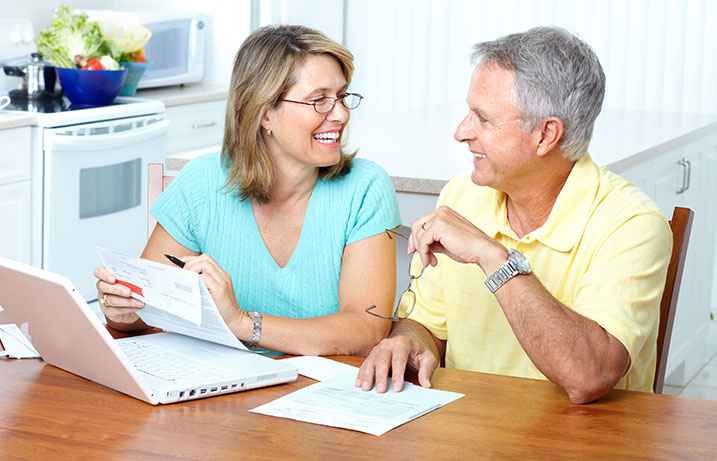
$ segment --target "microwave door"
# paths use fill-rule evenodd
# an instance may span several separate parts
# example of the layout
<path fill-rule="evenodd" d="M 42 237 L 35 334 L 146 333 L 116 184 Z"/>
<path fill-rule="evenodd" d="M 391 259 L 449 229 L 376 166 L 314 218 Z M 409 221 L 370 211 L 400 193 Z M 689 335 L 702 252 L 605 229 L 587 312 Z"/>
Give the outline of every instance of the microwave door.
<path fill-rule="evenodd" d="M 186 19 L 144 24 L 152 32 L 152 39 L 143 47 L 145 54 L 152 63 L 145 72 L 143 80 L 147 81 L 169 79 L 178 75 L 184 75 L 190 72 L 190 43 L 191 19 Z"/>
<path fill-rule="evenodd" d="M 166 132 L 170 122 L 163 120 L 130 131 L 92 136 L 71 136 L 60 134 L 61 129 L 45 131 L 45 167 L 43 213 L 43 268 L 69 277 L 86 300 L 96 299 L 95 280 L 91 273 L 100 262 L 95 247 L 100 246 L 139 256 L 146 242 L 146 203 L 147 163 L 163 163 L 166 146 Z M 94 123 L 93 128 L 101 124 Z"/>

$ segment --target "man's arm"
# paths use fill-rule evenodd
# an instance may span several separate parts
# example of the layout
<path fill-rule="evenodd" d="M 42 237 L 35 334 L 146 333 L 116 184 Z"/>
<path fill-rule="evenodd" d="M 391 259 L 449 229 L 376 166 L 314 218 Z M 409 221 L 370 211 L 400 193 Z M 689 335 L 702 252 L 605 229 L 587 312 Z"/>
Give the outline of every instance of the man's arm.
<path fill-rule="evenodd" d="M 535 366 L 549 379 L 565 390 L 571 402 L 579 404 L 593 401 L 611 390 L 628 370 L 630 359 L 628 352 L 624 345 L 594 321 L 584 317 L 561 304 L 547 291 L 533 274 L 516 276 L 494 293 L 519 342 Z"/>
<path fill-rule="evenodd" d="M 629 368 L 630 356 L 625 346 L 597 323 L 564 306 L 545 289 L 535 275 L 517 275 L 496 292 L 496 297 L 520 344 L 536 367 L 549 379 L 564 388 L 572 402 L 585 403 L 604 395 L 617 383 Z M 507 260 L 506 248 L 486 235 L 454 210 L 443 206 L 413 223 L 409 249 L 418 252 L 424 265 L 436 265 L 435 253 L 443 253 L 459 262 L 478 264 L 489 277 Z"/>
<path fill-rule="evenodd" d="M 357 376 L 356 387 L 360 387 L 365 391 L 371 390 L 375 381 L 377 393 L 386 392 L 389 370 L 392 370 L 392 392 L 399 392 L 403 387 L 406 366 L 417 371 L 419 384 L 424 387 L 430 387 L 430 380 L 445 350 L 445 341 L 439 339 L 419 323 L 409 319 L 402 319 L 393 325 L 390 335 L 375 346 L 362 365 Z"/>

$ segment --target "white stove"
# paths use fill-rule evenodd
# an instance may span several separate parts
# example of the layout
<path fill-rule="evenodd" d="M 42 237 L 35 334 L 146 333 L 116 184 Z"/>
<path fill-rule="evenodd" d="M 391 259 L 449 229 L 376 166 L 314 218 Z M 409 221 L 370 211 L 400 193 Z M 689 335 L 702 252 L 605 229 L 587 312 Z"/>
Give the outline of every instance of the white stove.
<path fill-rule="evenodd" d="M 39 101 L 27 100 L 14 100 L 2 111 L 32 114 L 31 155 L 31 264 L 69 277 L 85 299 L 89 301 L 96 298 L 95 280 L 91 272 L 100 263 L 96 245 L 139 256 L 146 242 L 147 163 L 164 163 L 166 148 L 166 134 L 169 124 L 164 114 L 165 108 L 161 101 L 139 98 L 119 97 L 112 104 L 101 107 L 73 107 L 66 98 Z M 36 50 L 27 41 L 29 21 L 0 19 L 0 62 Z M 0 86 L 0 94 L 8 89 Z"/>

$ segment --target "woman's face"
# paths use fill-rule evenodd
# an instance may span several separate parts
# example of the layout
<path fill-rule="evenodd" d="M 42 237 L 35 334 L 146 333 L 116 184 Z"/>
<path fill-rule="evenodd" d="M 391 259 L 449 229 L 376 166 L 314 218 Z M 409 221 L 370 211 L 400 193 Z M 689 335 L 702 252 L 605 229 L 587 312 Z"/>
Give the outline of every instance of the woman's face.
<path fill-rule="evenodd" d="M 343 131 L 349 119 L 349 111 L 339 100 L 327 114 L 319 114 L 313 106 L 283 101 L 269 110 L 262 121 L 263 128 L 272 132 L 269 137 L 264 130 L 264 138 L 278 170 L 313 168 L 334 165 L 340 160 L 340 152 L 339 148 Z M 283 99 L 310 103 L 325 97 L 337 97 L 347 90 L 348 85 L 338 61 L 329 55 L 321 54 L 308 57 L 296 72 L 297 82 L 286 94 Z"/>

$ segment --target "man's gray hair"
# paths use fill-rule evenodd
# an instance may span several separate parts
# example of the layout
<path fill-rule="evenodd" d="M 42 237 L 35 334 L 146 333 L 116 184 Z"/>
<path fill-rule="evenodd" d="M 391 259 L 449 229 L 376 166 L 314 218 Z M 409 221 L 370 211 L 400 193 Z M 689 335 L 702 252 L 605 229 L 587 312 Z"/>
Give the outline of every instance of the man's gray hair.
<path fill-rule="evenodd" d="M 605 76 L 597 56 L 589 45 L 568 31 L 555 27 L 536 27 L 525 32 L 505 36 L 493 41 L 478 43 L 473 46 L 472 64 L 498 65 L 514 72 L 515 78 L 512 103 L 519 113 L 525 130 L 533 130 L 544 118 L 557 117 L 563 121 L 564 130 L 560 145 L 563 157 L 574 162 L 586 153 L 592 135 L 594 123 L 601 110 L 605 89 Z"/>

